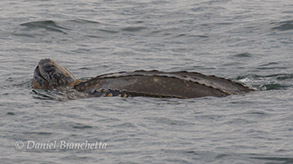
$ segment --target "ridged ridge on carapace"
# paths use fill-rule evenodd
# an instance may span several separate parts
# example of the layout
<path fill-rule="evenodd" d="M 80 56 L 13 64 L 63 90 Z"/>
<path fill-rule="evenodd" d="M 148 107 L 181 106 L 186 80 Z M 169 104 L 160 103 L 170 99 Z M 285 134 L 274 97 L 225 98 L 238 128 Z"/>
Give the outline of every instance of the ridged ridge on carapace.
<path fill-rule="evenodd" d="M 154 70 L 150 71 L 138 70 L 140 71 L 128 72 L 121 72 L 109 74 L 100 75 L 87 81 L 82 82 L 74 87 L 76 90 L 84 92 L 94 88 L 95 87 L 99 88 L 98 82 L 109 79 L 116 80 L 128 77 L 133 79 L 138 78 L 143 78 L 147 77 L 154 78 L 166 78 L 170 80 L 173 79 L 179 80 L 185 83 L 187 82 L 195 84 L 203 88 L 201 89 L 211 89 L 211 92 L 214 92 L 214 95 L 209 96 L 215 96 L 220 97 L 239 93 L 243 93 L 248 92 L 253 90 L 245 86 L 240 83 L 234 82 L 228 79 L 218 77 L 214 76 L 208 76 L 200 73 L 194 72 L 188 72 L 184 71 L 176 72 L 162 72 Z M 161 94 L 149 92 L 144 92 L 137 90 L 133 90 L 121 89 L 120 91 L 126 92 L 134 96 L 140 96 L 163 97 L 169 97 L 186 98 L 190 98 L 190 96 L 181 96 L 169 94 Z M 217 80 L 222 82 L 220 83 L 230 83 L 229 85 L 233 86 L 239 90 L 233 90 L 231 91 L 228 87 L 227 89 L 223 88 L 218 88 L 219 85 L 214 81 Z M 112 89 L 118 90 L 120 89 L 114 88 L 109 88 Z M 201 96 L 195 96 L 198 97 L 203 97 Z"/>

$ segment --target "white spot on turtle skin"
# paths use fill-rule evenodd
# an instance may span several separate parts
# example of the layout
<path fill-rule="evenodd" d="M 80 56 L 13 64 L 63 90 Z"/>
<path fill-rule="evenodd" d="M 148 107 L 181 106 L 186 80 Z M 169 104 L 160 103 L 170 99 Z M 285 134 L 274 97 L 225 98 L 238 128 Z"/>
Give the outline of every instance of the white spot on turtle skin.
<path fill-rule="evenodd" d="M 159 80 L 159 79 L 155 77 L 153 80 L 154 82 L 158 82 Z"/>
<path fill-rule="evenodd" d="M 127 98 L 128 96 L 125 92 L 123 96 L 125 98 Z"/>

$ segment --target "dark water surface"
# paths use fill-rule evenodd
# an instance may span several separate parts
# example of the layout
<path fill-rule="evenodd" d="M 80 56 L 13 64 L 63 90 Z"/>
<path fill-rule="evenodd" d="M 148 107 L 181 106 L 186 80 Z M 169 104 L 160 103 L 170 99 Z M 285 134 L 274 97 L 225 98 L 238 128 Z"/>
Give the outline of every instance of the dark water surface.
<path fill-rule="evenodd" d="M 62 164 L 81 163 L 181 163 L 265 164 L 288 164 L 293 163 L 293 50 L 293 2 L 289 0 L 200 0 L 196 1 L 186 0 L 139 0 L 80 1 L 50 0 L 21 0 L 17 1 L 1 0 L 0 21 L 0 130 L 0 164 L 28 163 Z M 248 94 L 217 98 L 210 97 L 197 99 L 162 99 L 138 97 L 125 99 L 120 97 L 67 100 L 61 93 L 45 92 L 34 93 L 30 87 L 34 68 L 41 58 L 52 58 L 69 69 L 79 78 L 87 78 L 110 72 L 156 69 L 166 71 L 194 71 L 221 76 L 246 83 L 259 90 Z M 51 143 L 64 141 L 76 143 L 91 142 L 106 143 L 106 149 L 85 150 L 77 149 L 68 150 L 60 149 L 27 149 L 28 142 Z"/>

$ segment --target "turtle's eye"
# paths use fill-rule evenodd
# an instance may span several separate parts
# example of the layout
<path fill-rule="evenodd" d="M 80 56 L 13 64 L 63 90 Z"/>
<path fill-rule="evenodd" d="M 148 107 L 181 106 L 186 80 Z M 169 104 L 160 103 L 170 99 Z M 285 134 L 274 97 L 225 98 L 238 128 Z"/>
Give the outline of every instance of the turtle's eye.
<path fill-rule="evenodd" d="M 44 67 L 44 71 L 48 73 L 53 72 L 55 72 L 56 69 L 55 66 L 50 64 L 51 65 L 47 65 Z"/>

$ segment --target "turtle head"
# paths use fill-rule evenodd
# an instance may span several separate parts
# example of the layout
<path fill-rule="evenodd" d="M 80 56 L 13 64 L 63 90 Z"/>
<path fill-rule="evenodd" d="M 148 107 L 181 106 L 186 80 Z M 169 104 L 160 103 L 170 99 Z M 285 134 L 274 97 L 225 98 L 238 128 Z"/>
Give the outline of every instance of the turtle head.
<path fill-rule="evenodd" d="M 71 72 L 66 69 L 66 68 L 59 65 L 53 60 L 49 59 L 44 59 L 40 60 L 36 68 L 35 68 L 33 81 L 32 86 L 32 88 L 37 89 L 52 89 L 60 87 L 71 87 L 75 85 L 75 84 L 79 82 Z"/>

